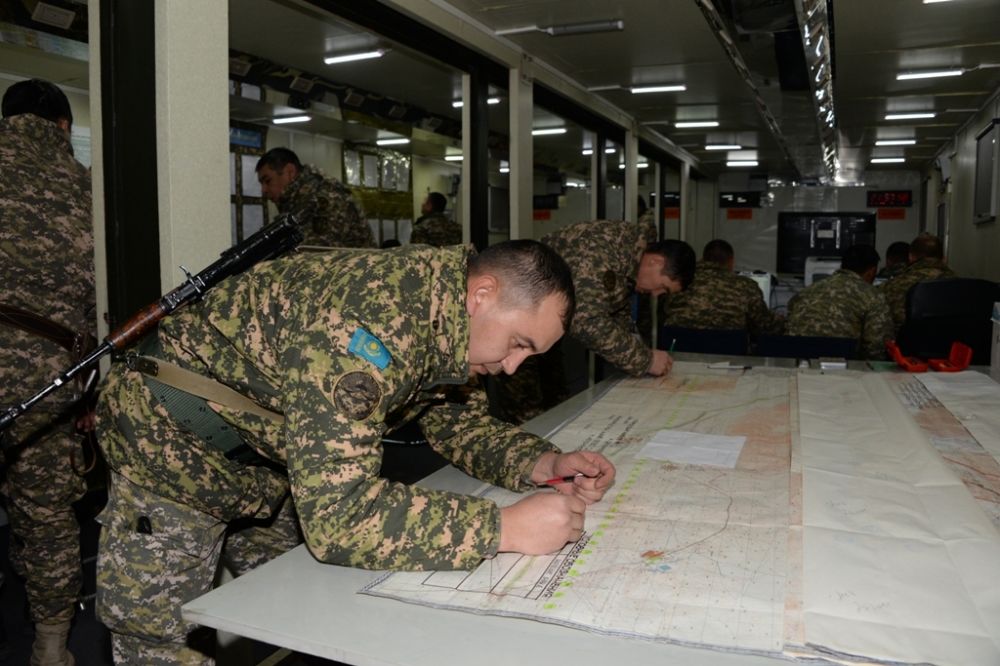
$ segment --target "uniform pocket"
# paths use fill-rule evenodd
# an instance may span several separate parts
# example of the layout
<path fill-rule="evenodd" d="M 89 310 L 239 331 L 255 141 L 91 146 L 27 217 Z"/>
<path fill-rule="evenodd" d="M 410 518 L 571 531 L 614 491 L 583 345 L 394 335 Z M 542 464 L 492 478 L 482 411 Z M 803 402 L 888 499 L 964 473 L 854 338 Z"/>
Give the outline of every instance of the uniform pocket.
<path fill-rule="evenodd" d="M 180 640 L 194 627 L 181 619 L 181 605 L 211 590 L 222 546 L 225 524 L 207 515 L 151 494 L 118 477 L 113 479 L 108 505 L 98 518 L 103 527 L 100 538 L 97 580 L 97 611 L 99 619 L 113 632 L 156 642 Z"/>

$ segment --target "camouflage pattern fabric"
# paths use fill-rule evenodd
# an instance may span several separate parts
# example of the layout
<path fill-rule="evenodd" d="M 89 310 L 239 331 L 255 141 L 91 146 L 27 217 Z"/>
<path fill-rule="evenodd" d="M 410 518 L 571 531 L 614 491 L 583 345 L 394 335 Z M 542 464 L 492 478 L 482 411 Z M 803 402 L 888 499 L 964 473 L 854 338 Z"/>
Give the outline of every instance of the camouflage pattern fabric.
<path fill-rule="evenodd" d="M 904 271 L 908 266 L 904 261 L 890 266 L 886 266 L 879 270 L 876 276 L 876 278 L 883 280 L 889 280 L 894 278 Z"/>
<path fill-rule="evenodd" d="M 877 289 L 866 282 L 854 271 L 840 269 L 830 277 L 815 283 L 797 294 L 789 301 L 788 335 L 853 338 L 859 341 L 858 357 L 870 359 L 884 359 L 886 355 L 885 342 L 893 336 L 892 323 L 884 297 Z"/>
<path fill-rule="evenodd" d="M 95 301 L 90 178 L 87 169 L 74 159 L 68 136 L 58 125 L 31 114 L 23 114 L 0 120 L 0 250 L 0 282 L 4 287 L 1 301 L 31 311 L 78 331 L 96 332 L 93 316 Z M 77 398 L 71 385 L 47 397 L 7 433 L 23 446 L 6 451 L 7 476 L 4 493 L 10 500 L 13 564 L 26 578 L 27 597 L 33 621 L 52 623 L 71 619 L 80 587 L 79 527 L 71 504 L 84 495 L 84 481 L 72 470 L 70 456 L 75 450 L 80 457 L 80 436 L 74 433 L 68 412 Z M 50 382 L 71 362 L 68 352 L 56 344 L 0 323 L 0 402 L 5 406 L 21 401 Z"/>
<path fill-rule="evenodd" d="M 913 262 L 893 278 L 879 286 L 888 303 L 896 334 L 902 326 L 905 320 L 905 313 L 906 295 L 910 288 L 921 282 L 945 278 L 957 277 L 955 273 L 939 259 L 925 257 Z"/>
<path fill-rule="evenodd" d="M 649 367 L 653 352 L 639 337 L 632 315 L 633 298 L 640 259 L 648 243 L 656 241 L 656 229 L 651 223 L 641 225 L 625 221 L 600 220 L 575 223 L 540 239 L 560 254 L 571 268 L 577 296 L 577 307 L 569 333 L 587 347 L 633 376 L 641 376 Z"/>
<path fill-rule="evenodd" d="M 409 246 L 390 252 L 343 250 L 299 255 L 265 263 L 216 287 L 198 304 L 163 320 L 158 331 L 162 358 L 224 383 L 268 409 L 284 413 L 284 424 L 213 405 L 249 446 L 276 466 L 240 466 L 183 428 L 152 396 L 139 375 L 120 365 L 111 371 L 98 404 L 101 444 L 114 475 L 147 493 L 146 514 L 177 516 L 162 534 L 154 523 L 149 531 L 164 542 L 160 551 L 115 546 L 109 537 L 101 554 L 99 616 L 132 645 L 166 632 L 174 648 L 181 651 L 187 628 L 165 618 L 165 611 L 208 590 L 209 578 L 191 584 L 181 553 L 165 558 L 162 548 L 195 550 L 211 569 L 216 561 L 214 525 L 238 520 L 269 520 L 289 489 L 307 547 L 319 561 L 369 568 L 410 569 L 461 569 L 475 566 L 499 547 L 499 508 L 484 499 L 402 485 L 379 478 L 382 434 L 417 416 L 431 447 L 468 474 L 508 488 L 527 491 L 529 473 L 540 454 L 556 449 L 549 443 L 489 417 L 484 392 L 469 380 L 465 273 L 469 248 Z M 170 596 L 170 603 L 134 627 L 128 617 L 139 587 Z M 133 526 L 138 517 L 114 501 L 100 518 L 105 525 Z"/>
<path fill-rule="evenodd" d="M 375 247 L 375 241 L 370 227 L 362 217 L 359 207 L 349 189 L 336 179 L 326 177 L 312 165 L 305 165 L 295 180 L 288 184 L 277 203 L 279 213 L 293 213 L 298 219 L 304 233 L 303 244 L 330 247 Z"/>
<path fill-rule="evenodd" d="M 727 330 L 745 330 L 752 335 L 761 334 L 780 334 L 784 326 L 783 319 L 770 311 L 756 282 L 745 276 L 738 275 L 717 263 L 702 260 L 697 263 L 693 282 L 687 289 L 679 293 L 661 296 L 658 301 L 661 305 L 659 324 L 700 329 Z"/>
<path fill-rule="evenodd" d="M 415 222 L 409 243 L 417 244 L 421 243 L 440 247 L 451 245 L 457 245 L 462 243 L 462 229 L 459 223 L 450 219 L 442 213 L 433 213 L 421 217 Z"/>

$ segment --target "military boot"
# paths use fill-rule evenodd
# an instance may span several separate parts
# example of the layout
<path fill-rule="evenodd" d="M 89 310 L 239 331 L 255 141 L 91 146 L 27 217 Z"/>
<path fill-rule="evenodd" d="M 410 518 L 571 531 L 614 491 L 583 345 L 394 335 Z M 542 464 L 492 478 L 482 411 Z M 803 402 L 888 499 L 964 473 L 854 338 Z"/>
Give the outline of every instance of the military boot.
<path fill-rule="evenodd" d="M 30 661 L 30 666 L 74 666 L 75 661 L 71 653 L 67 650 L 66 646 L 71 624 L 69 620 L 53 624 L 35 623 L 35 637 L 32 654 Z"/>

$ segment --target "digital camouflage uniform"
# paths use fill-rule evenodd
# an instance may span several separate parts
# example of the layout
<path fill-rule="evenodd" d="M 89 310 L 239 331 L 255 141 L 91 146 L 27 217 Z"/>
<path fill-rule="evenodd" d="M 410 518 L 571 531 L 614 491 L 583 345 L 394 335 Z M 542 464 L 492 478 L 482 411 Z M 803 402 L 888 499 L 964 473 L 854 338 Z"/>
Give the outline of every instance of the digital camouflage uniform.
<path fill-rule="evenodd" d="M 417 244 L 421 243 L 440 247 L 444 246 L 462 244 L 462 229 L 458 222 L 450 219 L 443 213 L 433 213 L 421 217 L 415 222 L 409 243 Z"/>
<path fill-rule="evenodd" d="M 904 271 L 908 266 L 906 262 L 901 262 L 889 266 L 885 266 L 877 272 L 876 279 L 889 280 L 894 278 Z"/>
<path fill-rule="evenodd" d="M 279 213 L 292 213 L 297 217 L 304 234 L 303 244 L 330 247 L 352 247 L 363 248 L 375 246 L 374 238 L 370 227 L 362 217 L 359 207 L 349 189 L 336 179 L 326 177 L 318 170 L 310 165 L 305 165 L 295 180 L 288 184 L 277 202 Z"/>
<path fill-rule="evenodd" d="M 271 541 L 263 543 L 259 534 L 244 539 L 238 546 L 271 552 L 241 559 L 250 564 L 289 548 L 289 517 L 272 517 L 289 490 L 307 547 L 322 562 L 376 569 L 469 569 L 498 551 L 500 509 L 490 500 L 403 485 L 378 478 L 382 454 L 380 435 L 416 416 L 430 445 L 464 472 L 507 488 L 526 491 L 532 467 L 542 453 L 556 450 L 551 444 L 489 417 L 484 393 L 469 380 L 468 351 L 469 321 L 465 304 L 467 248 L 410 246 L 391 252 L 341 251 L 293 256 L 266 263 L 216 286 L 202 302 L 161 322 L 158 356 L 224 383 L 268 409 L 284 414 L 283 426 L 251 414 L 220 407 L 216 410 L 270 466 L 235 463 L 187 431 L 152 397 L 141 376 L 120 364 L 110 374 L 98 405 L 101 443 L 112 471 L 112 493 L 104 513 L 98 569 L 98 616 L 112 631 L 116 657 L 129 663 L 160 664 L 182 655 L 185 663 L 210 663 L 181 645 L 190 627 L 180 619 L 180 605 L 210 589 L 227 526 L 238 520 L 273 525 Z"/>
<path fill-rule="evenodd" d="M 659 324 L 700 329 L 729 330 L 744 330 L 752 335 L 781 333 L 784 323 L 782 319 L 770 311 L 756 282 L 745 276 L 738 275 L 718 263 L 702 260 L 697 263 L 693 281 L 685 291 L 660 297 L 661 308 Z"/>
<path fill-rule="evenodd" d="M 94 332 L 94 281 L 90 178 L 87 169 L 74 159 L 68 135 L 55 124 L 30 113 L 0 120 L 0 281 L 3 285 L 2 303 L 28 310 L 77 331 Z M 67 386 L 46 398 L 18 421 L 8 435 L 24 446 L 6 450 L 7 476 L 4 493 L 9 499 L 13 564 L 26 578 L 28 601 L 33 621 L 53 624 L 71 619 L 81 584 L 78 525 L 71 504 L 84 494 L 84 481 L 72 470 L 71 455 L 80 456 L 80 436 L 74 433 L 70 411 L 75 398 L 74 386 Z M 47 384 L 71 363 L 70 353 L 55 343 L 0 323 L 0 400 L 4 407 L 22 401 Z"/>
<path fill-rule="evenodd" d="M 883 359 L 886 355 L 885 342 L 893 336 L 892 323 L 884 297 L 877 289 L 862 279 L 856 272 L 841 268 L 831 276 L 804 289 L 789 301 L 788 335 L 852 338 L 858 340 L 858 357 L 870 359 Z"/>
<path fill-rule="evenodd" d="M 906 296 L 909 289 L 918 283 L 938 279 L 956 277 L 955 273 L 939 259 L 925 257 L 913 262 L 893 278 L 879 286 L 888 303 L 894 326 L 897 333 L 905 321 L 905 314 Z"/>
<path fill-rule="evenodd" d="M 651 222 L 640 224 L 625 221 L 600 220 L 574 223 L 542 238 L 541 242 L 556 250 L 565 260 L 572 272 L 577 304 L 569 334 L 586 347 L 633 376 L 640 376 L 646 372 L 652 359 L 652 350 L 641 338 L 632 316 L 633 301 L 640 260 L 647 245 L 656 240 L 656 232 Z M 562 340 L 544 354 L 533 356 L 525 360 L 512 376 L 498 376 L 497 411 L 504 419 L 514 423 L 522 423 L 569 397 L 563 371 L 562 345 Z"/>

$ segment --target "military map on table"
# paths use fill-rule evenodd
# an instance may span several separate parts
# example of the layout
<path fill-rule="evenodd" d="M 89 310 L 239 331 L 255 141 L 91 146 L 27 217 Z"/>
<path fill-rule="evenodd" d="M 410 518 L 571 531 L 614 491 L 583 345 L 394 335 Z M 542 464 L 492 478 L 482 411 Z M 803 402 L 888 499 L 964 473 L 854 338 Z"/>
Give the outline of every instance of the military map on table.
<path fill-rule="evenodd" d="M 621 381 L 584 413 L 564 426 L 552 439 L 563 448 L 600 450 L 618 466 L 618 480 L 604 500 L 588 509 L 584 538 L 555 555 L 536 558 L 504 553 L 471 572 L 417 572 L 389 574 L 364 590 L 368 593 L 417 603 L 474 612 L 524 617 L 610 634 L 765 653 L 780 653 L 800 604 L 797 568 L 796 533 L 788 527 L 801 513 L 799 478 L 790 471 L 795 420 L 790 418 L 795 376 L 786 371 L 707 370 L 703 364 L 678 364 L 669 377 Z M 662 429 L 747 437 L 735 468 L 685 464 L 636 456 L 653 434 Z M 518 495 L 490 487 L 483 493 L 503 505 L 517 500 Z"/>

